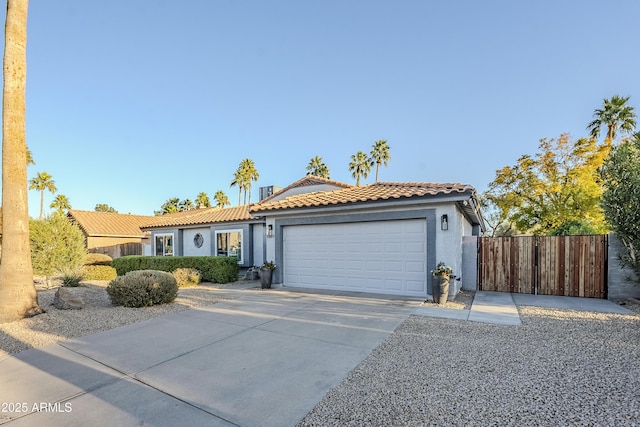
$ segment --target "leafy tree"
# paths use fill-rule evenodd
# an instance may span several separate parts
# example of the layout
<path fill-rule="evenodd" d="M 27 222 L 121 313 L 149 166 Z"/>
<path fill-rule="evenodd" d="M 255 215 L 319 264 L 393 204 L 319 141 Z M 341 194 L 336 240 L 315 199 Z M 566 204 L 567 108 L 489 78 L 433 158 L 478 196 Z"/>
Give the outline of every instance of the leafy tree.
<path fill-rule="evenodd" d="M 362 177 L 366 179 L 373 165 L 373 161 L 362 151 L 358 151 L 356 154 L 351 156 L 351 161 L 349 164 L 349 171 L 352 172 L 352 176 L 356 179 L 356 186 L 360 186 L 360 178 Z"/>
<path fill-rule="evenodd" d="M 180 211 L 190 211 L 196 209 L 196 205 L 190 199 L 186 199 L 182 201 L 181 201 L 178 206 Z"/>
<path fill-rule="evenodd" d="M 206 192 L 200 192 L 196 198 L 195 201 L 197 208 L 206 208 L 211 207 L 210 199 L 209 198 Z"/>
<path fill-rule="evenodd" d="M 2 113 L 2 198 L 3 248 L 0 265 L 0 323 L 10 322 L 39 314 L 43 312 L 38 303 L 36 290 L 33 281 L 33 275 L 29 244 L 29 226 L 27 184 L 27 168 L 28 164 L 25 127 L 26 95 L 26 51 L 28 0 L 7 0 L 5 31 Z"/>
<path fill-rule="evenodd" d="M 598 145 L 596 139 L 582 139 L 572 142 L 566 133 L 555 139 L 541 139 L 538 153 L 533 157 L 529 155 L 522 155 L 514 166 L 508 166 L 496 171 L 496 177 L 484 195 L 488 203 L 495 205 L 502 227 L 511 227 L 520 232 L 540 234 L 548 234 L 571 221 L 583 221 L 595 231 L 602 232 L 607 230 L 602 210 L 599 205 L 602 190 L 599 170 L 610 149 L 608 144 Z"/>
<path fill-rule="evenodd" d="M 117 211 L 112 207 L 107 204 L 96 204 L 95 209 L 93 209 L 97 212 L 104 212 L 117 213 Z"/>
<path fill-rule="evenodd" d="M 83 234 L 77 225 L 69 221 L 64 214 L 56 212 L 43 220 L 30 220 L 30 243 L 32 260 L 34 272 L 48 277 L 66 270 L 73 270 L 82 266 L 87 254 Z"/>
<path fill-rule="evenodd" d="M 375 181 L 377 184 L 378 180 L 379 169 L 381 165 L 388 166 L 388 162 L 390 159 L 390 148 L 386 140 L 380 140 L 376 141 L 372 147 L 372 150 L 370 154 L 371 158 L 376 164 L 376 172 Z"/>
<path fill-rule="evenodd" d="M 622 97 L 615 95 L 608 99 L 603 99 L 603 108 L 595 110 L 593 115 L 594 119 L 587 127 L 590 132 L 592 138 L 597 139 L 601 132 L 603 126 L 607 126 L 607 132 L 604 143 L 611 144 L 616 137 L 619 131 L 626 135 L 633 133 L 636 127 L 636 116 L 633 107 L 626 105 L 630 97 Z"/>
<path fill-rule="evenodd" d="M 605 189 L 602 198 L 602 205 L 607 222 L 626 248 L 627 254 L 622 258 L 623 264 L 631 267 L 636 273 L 636 281 L 640 283 L 640 133 L 636 133 L 632 139 L 624 141 L 613 149 L 605 163 L 602 172 Z"/>
<path fill-rule="evenodd" d="M 39 190 L 41 193 L 40 208 L 40 212 L 39 219 L 42 219 L 43 215 L 44 197 L 44 191 L 48 190 L 52 193 L 56 193 L 57 189 L 51 175 L 46 172 L 39 172 L 36 177 L 30 180 L 30 184 L 29 189 L 35 190 Z"/>
<path fill-rule="evenodd" d="M 55 209 L 59 212 L 63 213 L 68 210 L 72 208 L 68 199 L 65 195 L 60 194 L 55 197 L 55 198 L 50 205 L 50 208 Z"/>
<path fill-rule="evenodd" d="M 316 155 L 316 156 L 312 158 L 306 168 L 307 175 L 312 175 L 324 178 L 329 179 L 330 171 L 327 165 L 324 163 L 322 158 Z"/>
<path fill-rule="evenodd" d="M 219 207 L 223 208 L 228 205 L 230 205 L 230 201 L 226 195 L 222 190 L 218 190 L 215 194 L 214 197 L 215 203 L 216 201 L 216 206 Z"/>
<path fill-rule="evenodd" d="M 581 235 L 588 235 L 599 234 L 601 231 L 592 226 L 591 224 L 586 221 L 582 219 L 573 219 L 565 222 L 555 229 L 548 233 L 553 236 Z"/>

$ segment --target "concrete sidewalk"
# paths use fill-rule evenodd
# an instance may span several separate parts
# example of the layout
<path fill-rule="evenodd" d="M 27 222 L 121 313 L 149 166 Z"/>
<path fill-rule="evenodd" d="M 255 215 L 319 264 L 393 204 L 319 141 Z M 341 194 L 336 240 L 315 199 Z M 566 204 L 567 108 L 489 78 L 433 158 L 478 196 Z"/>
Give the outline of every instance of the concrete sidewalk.
<path fill-rule="evenodd" d="M 413 314 L 427 316 L 506 325 L 522 325 L 517 306 L 536 306 L 546 308 L 557 308 L 606 313 L 633 314 L 633 312 L 610 301 L 601 299 L 557 296 L 532 295 L 485 291 L 477 291 L 470 310 L 463 310 L 432 306 L 422 306 L 415 309 Z"/>
<path fill-rule="evenodd" d="M 319 401 L 398 327 L 422 300 L 361 294 L 319 293 L 248 289 L 235 292 L 234 299 L 209 306 L 177 313 L 40 348 L 27 350 L 0 361 L 0 399 L 5 405 L 0 413 L 0 423 L 15 426 L 71 426 L 75 425 L 120 426 L 153 425 L 158 426 L 292 426 L 304 417 Z"/>

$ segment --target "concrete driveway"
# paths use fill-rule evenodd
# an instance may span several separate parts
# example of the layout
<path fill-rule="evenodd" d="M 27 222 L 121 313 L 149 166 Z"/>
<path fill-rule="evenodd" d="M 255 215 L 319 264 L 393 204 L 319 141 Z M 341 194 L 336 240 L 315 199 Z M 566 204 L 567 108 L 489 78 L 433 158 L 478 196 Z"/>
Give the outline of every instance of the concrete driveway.
<path fill-rule="evenodd" d="M 418 299 L 385 297 L 378 295 L 278 291 L 243 290 L 237 298 L 206 307 L 173 314 L 40 348 L 28 350 L 0 361 L 0 403 L 0 424 L 7 423 L 12 426 L 87 426 L 184 425 L 201 426 L 292 426 L 301 419 L 335 386 L 397 328 L 423 300 Z"/>

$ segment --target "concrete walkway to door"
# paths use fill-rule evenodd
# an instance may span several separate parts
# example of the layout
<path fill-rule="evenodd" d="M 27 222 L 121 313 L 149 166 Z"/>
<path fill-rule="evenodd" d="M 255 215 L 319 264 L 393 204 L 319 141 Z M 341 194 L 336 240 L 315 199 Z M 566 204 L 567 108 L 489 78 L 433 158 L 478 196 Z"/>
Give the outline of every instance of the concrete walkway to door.
<path fill-rule="evenodd" d="M 415 309 L 414 314 L 419 315 L 507 325 L 520 325 L 521 322 L 517 306 L 535 306 L 547 308 L 562 308 L 583 311 L 590 311 L 606 313 L 633 314 L 633 312 L 610 301 L 601 299 L 555 296 L 520 294 L 486 291 L 477 291 L 470 310 L 464 310 L 422 306 Z"/>

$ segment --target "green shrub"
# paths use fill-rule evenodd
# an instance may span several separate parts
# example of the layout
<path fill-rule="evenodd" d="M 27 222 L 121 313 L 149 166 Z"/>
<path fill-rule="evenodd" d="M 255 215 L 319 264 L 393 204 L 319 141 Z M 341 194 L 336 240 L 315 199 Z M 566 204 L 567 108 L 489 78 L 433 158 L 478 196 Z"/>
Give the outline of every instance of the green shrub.
<path fill-rule="evenodd" d="M 56 212 L 43 220 L 29 220 L 29 234 L 33 272 L 38 275 L 50 276 L 64 269 L 72 269 L 82 266 L 87 253 L 85 246 L 84 235 L 77 225 L 70 222 L 65 215 Z"/>
<path fill-rule="evenodd" d="M 111 266 L 113 259 L 109 255 L 97 253 L 89 253 L 85 259 L 84 265 L 100 265 Z"/>
<path fill-rule="evenodd" d="M 116 269 L 110 266 L 104 265 L 86 265 L 82 267 L 82 272 L 85 280 L 111 280 L 116 279 L 117 275 Z"/>
<path fill-rule="evenodd" d="M 178 287 L 176 280 L 170 273 L 159 271 L 147 270 L 129 272 L 123 276 L 117 277 L 108 284 L 107 291 L 113 304 L 128 307 L 141 307 L 167 303 L 174 301 L 177 295 Z"/>
<path fill-rule="evenodd" d="M 81 268 L 77 267 L 64 267 L 59 272 L 61 276 L 60 277 L 63 286 L 68 287 L 76 287 L 80 286 L 80 283 L 83 279 L 83 273 Z"/>
<path fill-rule="evenodd" d="M 125 256 L 113 260 L 112 265 L 116 270 L 119 276 L 126 274 L 127 272 L 139 270 L 155 270 L 168 272 L 172 272 L 179 268 L 193 268 L 199 270 L 203 281 L 218 283 L 227 283 L 236 281 L 238 279 L 239 267 L 237 263 L 237 258 L 233 257 L 203 256 L 190 256 L 182 257 L 160 256 Z"/>
<path fill-rule="evenodd" d="M 172 273 L 177 282 L 179 288 L 189 287 L 198 285 L 201 281 L 201 273 L 197 269 L 191 268 L 178 268 Z"/>

